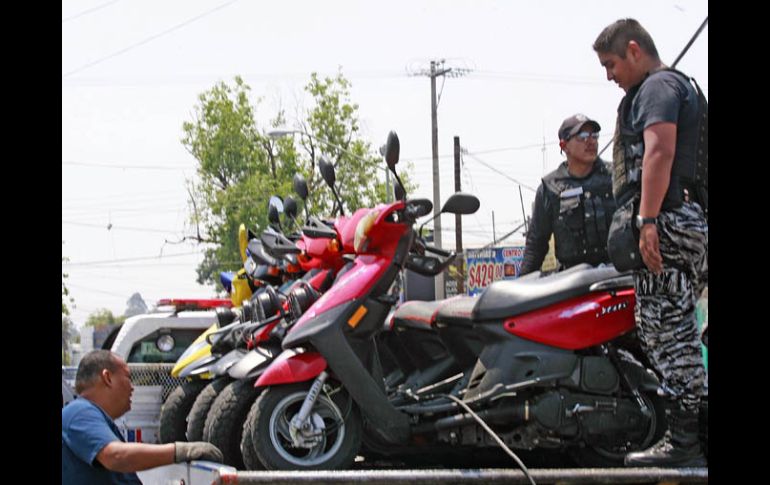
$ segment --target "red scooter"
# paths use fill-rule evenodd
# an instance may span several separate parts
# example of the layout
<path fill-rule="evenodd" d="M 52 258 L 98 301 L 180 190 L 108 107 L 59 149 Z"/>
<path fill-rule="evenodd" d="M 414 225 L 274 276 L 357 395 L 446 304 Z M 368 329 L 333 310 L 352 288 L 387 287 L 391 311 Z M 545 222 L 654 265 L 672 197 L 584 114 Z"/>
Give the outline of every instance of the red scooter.
<path fill-rule="evenodd" d="M 664 430 L 657 378 L 617 344 L 634 328 L 634 296 L 630 279 L 609 267 L 594 268 L 582 266 L 551 276 L 493 283 L 463 314 L 430 322 L 458 362 L 471 356 L 472 366 L 460 375 L 412 392 L 410 402 L 387 395 L 373 337 L 383 330 L 383 324 L 393 301 L 386 294 L 398 271 L 404 267 L 417 239 L 412 227 L 418 218 L 431 212 L 432 204 L 426 200 L 407 200 L 355 212 L 342 237 L 353 240 L 357 256 L 354 264 L 288 331 L 281 345 L 285 349 L 255 383 L 264 389 L 247 418 L 257 456 L 267 469 L 328 469 L 348 467 L 362 447 L 379 454 L 432 453 L 443 447 L 493 447 L 499 439 L 511 447 L 526 449 L 546 448 L 572 451 L 582 463 L 617 462 L 629 451 L 645 448 L 658 439 Z M 441 212 L 472 214 L 478 207 L 478 198 L 457 193 L 448 200 Z M 393 174 L 398 158 L 398 139 L 392 132 L 386 146 L 386 159 Z M 476 420 L 483 420 L 497 437 L 488 436 Z M 463 336 L 480 344 L 463 349 Z"/>

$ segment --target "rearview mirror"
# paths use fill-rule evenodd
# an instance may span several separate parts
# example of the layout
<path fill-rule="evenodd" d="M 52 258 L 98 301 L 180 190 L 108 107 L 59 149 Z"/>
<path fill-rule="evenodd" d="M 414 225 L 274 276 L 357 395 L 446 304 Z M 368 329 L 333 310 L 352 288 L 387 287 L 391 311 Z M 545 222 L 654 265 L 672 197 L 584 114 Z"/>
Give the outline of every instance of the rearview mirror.
<path fill-rule="evenodd" d="M 444 204 L 441 210 L 441 213 L 450 213 L 466 215 L 475 213 L 480 208 L 480 201 L 476 196 L 460 192 L 458 192 L 451 195 Z"/>
<path fill-rule="evenodd" d="M 400 143 L 397 134 L 393 131 L 391 131 L 388 136 L 387 141 L 385 147 L 385 156 L 386 162 L 390 169 L 394 171 L 395 167 L 398 162 L 400 154 Z"/>
<path fill-rule="evenodd" d="M 293 185 L 295 192 L 299 195 L 302 200 L 306 200 L 308 196 L 308 188 L 307 183 L 303 176 L 299 174 L 295 174 L 293 178 Z"/>
<path fill-rule="evenodd" d="M 298 211 L 297 205 L 295 201 L 291 196 L 287 196 L 283 201 L 284 211 L 285 215 L 291 219 L 295 219 L 297 214 L 297 209 Z"/>
<path fill-rule="evenodd" d="M 318 162 L 319 170 L 323 178 L 329 187 L 333 188 L 334 184 L 336 180 L 334 167 L 325 157 L 321 156 Z"/>
<path fill-rule="evenodd" d="M 269 199 L 268 212 L 268 219 L 271 223 L 280 225 L 280 220 L 279 215 L 283 210 L 283 202 L 281 198 L 277 196 L 273 196 Z"/>

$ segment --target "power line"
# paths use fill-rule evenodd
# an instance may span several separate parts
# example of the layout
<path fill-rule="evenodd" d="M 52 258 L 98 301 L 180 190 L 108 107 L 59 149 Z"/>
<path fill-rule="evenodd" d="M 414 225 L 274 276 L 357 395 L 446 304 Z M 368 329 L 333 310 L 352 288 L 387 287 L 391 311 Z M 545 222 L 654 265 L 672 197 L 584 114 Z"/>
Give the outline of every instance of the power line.
<path fill-rule="evenodd" d="M 227 2 L 172 27 L 168 29 L 129 46 L 113 53 L 85 64 L 77 68 L 62 75 L 62 79 L 66 78 L 72 75 L 102 62 L 120 55 L 172 32 L 192 23 L 208 15 L 226 7 L 234 3 L 239 0 L 231 0 Z"/>
<path fill-rule="evenodd" d="M 110 163 L 102 163 L 71 161 L 61 161 L 62 165 L 87 166 L 101 168 L 141 169 L 168 170 L 198 169 L 194 166 L 186 166 L 182 165 L 178 166 L 166 165 L 138 165 L 134 164 L 118 165 Z M 541 148 L 544 144 L 541 142 L 522 145 L 487 149 L 471 152 L 467 152 L 473 155 L 522 150 L 537 148 Z M 423 160 L 431 160 L 433 156 L 422 156 L 418 157 L 402 156 L 401 158 L 406 161 Z M 449 158 L 453 158 L 453 153 L 447 155 L 439 156 L 439 159 Z M 558 145 L 558 142 L 549 142 L 544 145 Z"/>
<path fill-rule="evenodd" d="M 72 218 L 102 216 L 106 210 L 114 215 L 121 212 L 120 219 L 132 219 L 138 217 L 145 217 L 148 213 L 153 215 L 178 213 L 186 210 L 188 206 L 182 206 L 175 205 L 171 206 L 151 206 L 131 208 L 118 208 L 109 206 L 99 207 L 62 208 L 62 214 Z M 85 221 L 72 221 L 82 223 Z"/>
<path fill-rule="evenodd" d="M 513 81 L 536 82 L 546 82 L 566 84 L 601 85 L 605 85 L 604 81 L 593 78 L 572 78 L 560 76 L 555 76 L 540 74 L 533 74 L 512 72 L 500 71 L 475 71 L 472 77 L 483 78 L 488 78 L 509 79 Z"/>
<path fill-rule="evenodd" d="M 112 292 L 105 291 L 103 290 L 90 288 L 82 286 L 77 284 L 67 283 L 67 288 L 73 288 L 82 290 L 90 292 L 98 293 L 122 298 L 129 298 L 124 294 L 120 294 Z"/>
<path fill-rule="evenodd" d="M 90 77 L 83 77 L 67 80 L 64 86 L 70 87 L 83 86 L 98 86 L 103 87 L 126 86 L 171 86 L 209 84 L 215 82 L 221 77 L 220 73 L 203 74 L 176 75 L 123 76 L 119 79 L 98 76 Z M 284 81 L 292 79 L 306 80 L 308 76 L 307 70 L 302 72 L 244 72 L 240 75 L 245 81 L 256 82 Z M 373 79 L 380 80 L 413 80 L 402 72 L 388 69 L 380 70 L 346 71 L 346 78 L 352 81 Z M 337 76 L 338 71 L 318 71 L 319 77 Z"/>
<path fill-rule="evenodd" d="M 528 189 L 533 192 L 537 190 L 525 184 L 524 184 L 517 180 L 494 167 L 487 163 L 474 156 L 469 153 L 464 154 L 468 156 L 473 160 L 485 166 L 491 170 L 505 177 L 523 187 Z"/>
<path fill-rule="evenodd" d="M 62 224 L 66 224 L 78 226 L 89 227 L 111 230 L 123 230 L 141 232 L 147 232 L 168 234 L 172 234 L 178 231 L 171 230 L 167 230 L 146 228 L 142 228 L 123 226 L 115 226 L 110 223 L 106 225 L 102 224 L 96 224 L 62 220 Z"/>
<path fill-rule="evenodd" d="M 191 166 L 173 166 L 151 165 L 123 165 L 101 164 L 86 162 L 66 161 L 62 161 L 62 165 L 84 166 L 100 168 L 121 169 L 134 169 L 157 170 L 197 170 L 197 167 Z"/>
<path fill-rule="evenodd" d="M 181 253 L 158 256 L 145 256 L 141 257 L 106 260 L 97 261 L 77 262 L 63 262 L 62 266 L 84 266 L 115 263 L 122 262 L 143 261 L 148 260 L 170 258 L 194 255 L 199 255 L 202 253 L 196 252 L 191 252 L 187 253 Z"/>
<path fill-rule="evenodd" d="M 511 147 L 493 148 L 492 149 L 480 150 L 472 152 L 465 152 L 463 153 L 472 155 L 493 153 L 509 151 L 523 150 L 537 148 L 542 148 L 544 144 L 541 142 Z M 430 156 L 424 156 L 420 157 L 401 157 L 405 160 L 428 160 L 433 158 Z M 439 156 L 439 159 L 448 158 L 453 158 L 452 154 L 449 155 Z M 558 145 L 558 142 L 548 142 L 544 145 Z"/>
<path fill-rule="evenodd" d="M 91 8 L 83 11 L 74 15 L 62 19 L 62 23 L 76 19 L 80 17 L 96 11 L 101 9 L 105 7 L 118 2 L 120 0 L 113 0 Z"/>
<path fill-rule="evenodd" d="M 139 201 L 143 202 L 159 200 L 173 200 L 177 198 L 176 195 L 165 192 L 151 191 L 153 192 L 139 192 L 117 193 L 112 193 L 103 195 L 71 198 L 62 198 L 62 203 L 73 203 L 82 202 L 87 203 L 91 201 L 100 201 L 111 199 L 118 199 L 117 202 L 130 202 Z M 124 201 L 120 199 L 126 199 Z"/>

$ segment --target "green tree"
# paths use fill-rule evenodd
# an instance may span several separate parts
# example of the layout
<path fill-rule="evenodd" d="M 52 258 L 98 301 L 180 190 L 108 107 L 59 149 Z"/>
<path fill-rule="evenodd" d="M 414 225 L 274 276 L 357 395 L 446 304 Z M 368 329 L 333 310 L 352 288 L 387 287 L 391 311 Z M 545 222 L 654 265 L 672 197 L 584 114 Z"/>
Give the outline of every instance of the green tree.
<path fill-rule="evenodd" d="M 62 271 L 62 315 L 64 316 L 70 314 L 69 304 L 74 306 L 74 299 L 69 296 L 69 291 L 65 283 L 65 279 L 68 278 L 68 274 Z M 62 265 L 69 261 L 67 257 L 62 256 Z M 64 244 L 64 241 L 61 242 Z"/>
<path fill-rule="evenodd" d="M 122 324 L 127 319 L 123 316 L 114 316 L 110 310 L 102 308 L 95 311 L 89 315 L 85 323 L 86 326 L 98 328 L 108 325 Z"/>
<path fill-rule="evenodd" d="M 65 279 L 68 278 L 68 274 L 62 271 L 62 365 L 70 365 L 70 340 L 74 333 L 74 325 L 69 316 L 70 314 L 70 310 L 68 304 L 74 306 L 74 299 L 69 296 L 69 291 L 65 283 Z M 63 264 L 67 262 L 68 258 L 62 256 L 62 262 Z M 62 240 L 62 245 L 65 243 Z"/>
<path fill-rule="evenodd" d="M 71 339 L 75 334 L 75 330 L 74 325 L 69 316 L 62 314 L 62 365 L 70 365 L 71 360 L 70 351 L 70 343 Z"/>
<path fill-rule="evenodd" d="M 268 199 L 273 195 L 298 197 L 293 192 L 292 179 L 295 173 L 301 173 L 308 182 L 310 195 L 308 203 L 311 214 L 331 214 L 334 199 L 330 191 L 322 186 L 324 181 L 316 168 L 319 157 L 324 156 L 335 165 L 338 176 L 337 186 L 347 212 L 386 201 L 381 156 L 373 154 L 370 144 L 360 138 L 357 114 L 358 106 L 350 102 L 350 84 L 340 72 L 336 77 L 320 79 L 314 72 L 305 88 L 312 97 L 313 105 L 297 123 L 305 135 L 272 139 L 266 135 L 271 129 L 287 125 L 283 110 L 267 122 L 265 130 L 257 127 L 256 110 L 249 103 L 248 94 L 251 88 L 236 76 L 234 86 L 221 82 L 199 96 L 199 103 L 194 110 L 194 120 L 183 124 L 183 145 L 199 162 L 197 184 L 188 183 L 192 207 L 192 221 L 197 229 L 195 240 L 207 244 L 202 262 L 197 269 L 199 284 L 218 284 L 218 271 L 237 270 L 241 265 L 238 248 L 237 231 L 241 222 L 259 234 L 267 225 Z"/>

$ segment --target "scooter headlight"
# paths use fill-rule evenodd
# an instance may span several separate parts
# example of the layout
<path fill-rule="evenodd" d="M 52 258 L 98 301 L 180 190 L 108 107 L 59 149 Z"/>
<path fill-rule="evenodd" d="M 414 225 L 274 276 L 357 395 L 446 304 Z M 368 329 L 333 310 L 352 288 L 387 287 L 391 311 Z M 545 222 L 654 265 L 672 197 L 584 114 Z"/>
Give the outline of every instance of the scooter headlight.
<path fill-rule="evenodd" d="M 379 211 L 373 210 L 359 220 L 356 227 L 354 239 L 354 248 L 357 253 L 362 253 L 367 250 L 369 242 L 368 236 L 370 231 L 373 226 L 375 221 L 379 215 Z"/>

